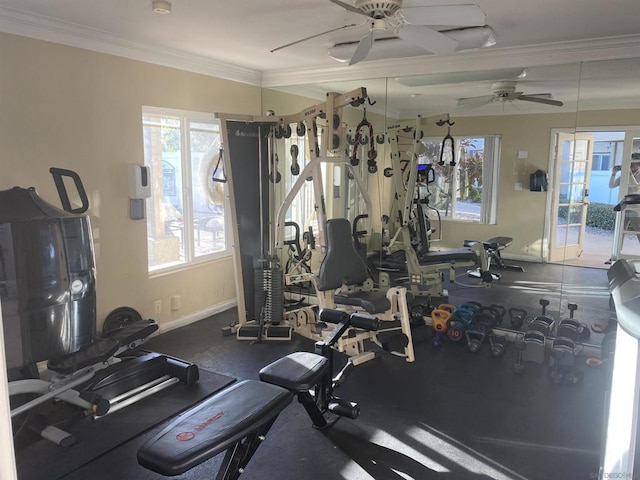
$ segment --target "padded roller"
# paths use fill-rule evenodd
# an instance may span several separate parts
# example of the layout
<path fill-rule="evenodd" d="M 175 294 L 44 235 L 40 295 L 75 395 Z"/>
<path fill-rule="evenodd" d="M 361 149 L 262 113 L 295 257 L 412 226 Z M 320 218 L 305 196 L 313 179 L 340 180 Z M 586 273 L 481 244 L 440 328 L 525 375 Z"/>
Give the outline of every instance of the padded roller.
<path fill-rule="evenodd" d="M 353 313 L 350 317 L 350 323 L 353 327 L 371 331 L 375 331 L 379 329 L 380 321 L 377 317 L 362 314 L 358 313 Z"/>
<path fill-rule="evenodd" d="M 321 322 L 331 323 L 334 324 L 343 323 L 347 321 L 349 317 L 348 313 L 339 310 L 331 309 L 321 309 L 319 316 Z"/>

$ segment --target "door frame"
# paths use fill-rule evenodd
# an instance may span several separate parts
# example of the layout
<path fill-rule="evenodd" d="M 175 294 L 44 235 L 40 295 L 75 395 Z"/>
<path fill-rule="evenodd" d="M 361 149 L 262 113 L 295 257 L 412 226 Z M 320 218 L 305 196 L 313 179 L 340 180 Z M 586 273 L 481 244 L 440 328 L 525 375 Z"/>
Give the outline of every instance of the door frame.
<path fill-rule="evenodd" d="M 623 154 L 623 168 L 629 168 L 631 148 L 628 145 L 628 136 L 635 135 L 640 131 L 640 124 L 635 125 L 586 126 L 574 128 L 555 128 L 551 129 L 549 149 L 549 162 L 548 166 L 549 176 L 549 187 L 547 193 L 545 214 L 546 212 L 546 219 L 544 229 L 544 236 L 542 248 L 542 256 L 543 262 L 549 262 L 550 255 L 549 248 L 551 240 L 551 236 L 553 204 L 553 197 L 556 186 L 555 146 L 557 137 L 559 133 L 572 134 L 576 133 L 605 132 L 625 132 L 625 138 Z M 621 181 L 619 192 L 627 188 L 626 180 L 624 186 Z"/>
<path fill-rule="evenodd" d="M 556 131 L 552 137 L 550 172 L 553 172 L 552 181 L 548 190 L 548 198 L 550 202 L 549 216 L 548 257 L 549 262 L 562 262 L 568 259 L 577 259 L 582 255 L 586 226 L 586 218 L 589 201 L 590 178 L 593 153 L 594 136 L 586 131 Z M 571 218 L 571 205 L 579 205 L 581 209 L 578 220 L 572 223 L 579 227 L 577 243 L 567 244 L 565 238 L 565 243 L 561 246 L 556 238 L 558 221 L 557 216 L 559 205 L 558 191 L 563 160 L 561 148 L 566 141 L 572 141 L 573 147 L 570 162 L 574 164 L 576 151 L 575 146 L 577 142 L 582 140 L 588 142 L 586 154 L 584 177 L 582 182 L 575 182 L 572 174 L 568 185 L 580 184 L 584 185 L 582 202 L 573 202 L 571 198 L 568 199 L 567 221 Z M 571 190 L 567 193 L 572 194 Z"/>

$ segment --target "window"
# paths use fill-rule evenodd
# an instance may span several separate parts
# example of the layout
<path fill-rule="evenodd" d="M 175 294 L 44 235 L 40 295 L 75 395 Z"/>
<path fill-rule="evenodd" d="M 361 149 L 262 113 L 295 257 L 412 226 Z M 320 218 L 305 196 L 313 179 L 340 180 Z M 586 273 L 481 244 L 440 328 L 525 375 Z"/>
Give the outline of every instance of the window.
<path fill-rule="evenodd" d="M 226 201 L 226 187 L 223 182 L 214 181 L 213 177 L 220 178 L 219 172 L 215 172 L 216 167 L 221 168 L 218 162 L 221 142 L 219 126 L 211 114 L 205 114 L 144 107 L 142 116 L 145 165 L 150 166 L 152 182 L 152 197 L 147 200 L 148 266 L 151 272 L 203 261 L 228 253 Z"/>
<path fill-rule="evenodd" d="M 613 159 L 622 153 L 623 143 L 622 141 L 595 141 L 594 143 L 592 159 L 592 171 L 610 171 L 613 166 Z"/>
<path fill-rule="evenodd" d="M 611 154 L 607 153 L 594 153 L 592 159 L 592 171 L 607 171 L 611 170 L 612 166 L 611 159 Z"/>
<path fill-rule="evenodd" d="M 420 163 L 433 165 L 435 172 L 435 182 L 422 187 L 424 191 L 421 195 L 429 194 L 429 203 L 438 210 L 442 217 L 491 224 L 496 223 L 497 201 L 497 188 L 500 151 L 500 137 L 493 135 L 482 137 L 454 137 L 455 166 L 450 165 L 452 157 L 450 148 L 446 148 L 443 156 L 444 166 L 439 166 L 442 139 L 426 137 L 423 141 L 427 151 L 419 158 Z"/>

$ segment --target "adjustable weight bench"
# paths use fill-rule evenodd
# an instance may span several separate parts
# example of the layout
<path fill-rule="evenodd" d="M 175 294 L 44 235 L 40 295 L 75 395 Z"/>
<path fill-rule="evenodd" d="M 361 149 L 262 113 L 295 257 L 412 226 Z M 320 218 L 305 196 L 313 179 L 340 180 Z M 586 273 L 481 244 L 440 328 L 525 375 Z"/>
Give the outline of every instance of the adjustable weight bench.
<path fill-rule="evenodd" d="M 355 419 L 360 411 L 357 404 L 334 396 L 332 391 L 342 383 L 353 364 L 349 363 L 333 378 L 333 346 L 347 329 L 354 327 L 375 330 L 379 327 L 379 319 L 370 316 L 325 309 L 320 312 L 321 321 L 337 325 L 328 339 L 316 343 L 316 353 L 304 352 L 294 352 L 271 363 L 260 370 L 260 380 L 247 380 L 237 383 L 205 400 L 179 416 L 141 447 L 138 451 L 138 463 L 144 467 L 166 476 L 179 475 L 224 451 L 225 455 L 215 480 L 233 480 L 238 478 L 278 417 L 296 394 L 317 429 L 324 429 L 334 425 L 325 419 L 325 413 L 330 412 L 336 415 Z"/>
<path fill-rule="evenodd" d="M 245 380 L 234 385 L 213 396 L 184 413 L 139 449 L 137 456 L 140 465 L 166 476 L 179 475 L 226 450 L 226 453 L 215 480 L 230 480 L 238 478 L 248 463 L 280 413 L 292 401 L 293 393 L 281 387 L 256 380 Z"/>
<path fill-rule="evenodd" d="M 499 236 L 481 242 L 485 249 L 489 258 L 489 268 L 492 260 L 499 269 L 506 269 L 517 270 L 523 272 L 525 271 L 523 267 L 518 265 L 506 264 L 501 255 L 501 251 L 507 247 L 512 243 L 513 239 L 510 237 Z M 465 240 L 463 244 L 466 247 L 470 247 L 478 243 L 478 241 L 472 240 Z"/>
<path fill-rule="evenodd" d="M 356 419 L 359 412 L 357 404 L 340 399 L 333 395 L 333 390 L 344 381 L 347 371 L 354 366 L 349 362 L 336 376 L 332 378 L 332 347 L 348 328 L 378 329 L 379 322 L 377 318 L 358 314 L 349 314 L 335 310 L 322 310 L 320 314 L 321 321 L 337 324 L 329 339 L 316 344 L 316 353 L 304 352 L 294 352 L 264 367 L 260 372 L 261 381 L 247 380 L 237 383 L 207 399 L 182 414 L 141 447 L 137 455 L 139 464 L 151 470 L 166 476 L 179 475 L 226 450 L 225 455 L 215 480 L 233 480 L 239 477 L 281 412 L 288 406 L 295 393 L 303 405 L 316 428 L 329 428 L 333 423 L 326 422 L 325 413 L 329 411 L 337 415 Z"/>

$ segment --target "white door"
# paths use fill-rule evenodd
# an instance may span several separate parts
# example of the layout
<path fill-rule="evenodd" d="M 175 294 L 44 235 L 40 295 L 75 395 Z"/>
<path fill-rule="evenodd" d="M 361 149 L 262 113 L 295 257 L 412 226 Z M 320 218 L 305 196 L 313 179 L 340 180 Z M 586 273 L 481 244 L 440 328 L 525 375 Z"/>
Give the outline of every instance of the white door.
<path fill-rule="evenodd" d="M 555 262 L 579 258 L 583 250 L 588 203 L 589 184 L 593 151 L 594 135 L 581 133 L 558 133 L 556 138 L 555 153 L 555 171 L 552 195 L 552 218 L 549 251 L 549 260 Z"/>

